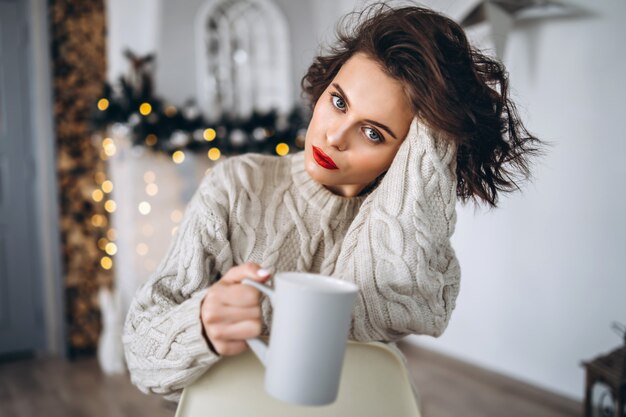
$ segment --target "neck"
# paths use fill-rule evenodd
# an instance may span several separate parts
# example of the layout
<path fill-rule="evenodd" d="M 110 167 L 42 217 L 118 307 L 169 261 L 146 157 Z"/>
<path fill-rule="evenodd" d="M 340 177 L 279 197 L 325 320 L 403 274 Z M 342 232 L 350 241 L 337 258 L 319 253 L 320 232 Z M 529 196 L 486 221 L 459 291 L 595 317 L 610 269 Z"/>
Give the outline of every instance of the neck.
<path fill-rule="evenodd" d="M 349 198 L 360 195 L 362 190 L 367 187 L 360 185 L 347 185 L 349 186 L 342 185 L 336 186 L 330 185 L 326 185 L 322 184 L 324 187 L 334 194 L 340 196 L 344 197 Z"/>
<path fill-rule="evenodd" d="M 372 182 L 364 186 L 362 185 L 322 185 L 327 189 L 334 194 L 344 197 L 349 198 L 357 196 L 361 196 L 367 194 L 371 191 L 377 186 L 384 175 L 384 173 Z"/>

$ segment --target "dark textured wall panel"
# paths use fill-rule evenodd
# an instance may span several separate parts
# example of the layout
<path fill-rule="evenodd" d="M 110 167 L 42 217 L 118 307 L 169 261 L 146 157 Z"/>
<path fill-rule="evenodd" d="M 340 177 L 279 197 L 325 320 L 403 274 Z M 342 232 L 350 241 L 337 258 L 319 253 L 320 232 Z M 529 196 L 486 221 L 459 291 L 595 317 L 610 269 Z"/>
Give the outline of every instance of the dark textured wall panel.
<path fill-rule="evenodd" d="M 98 185 L 95 180 L 95 172 L 105 172 L 104 162 L 99 158 L 99 150 L 90 139 L 89 122 L 91 112 L 104 83 L 106 74 L 105 49 L 105 12 L 103 0 L 50 0 L 50 26 L 52 43 L 54 111 L 57 146 L 57 167 L 59 176 L 64 275 L 66 290 L 66 318 L 68 325 L 68 347 L 71 356 L 95 351 L 100 330 L 100 316 L 97 304 L 97 290 L 102 285 L 110 285 L 112 281 L 112 272 L 102 269 L 99 262 L 104 253 L 97 247 L 97 240 L 106 234 L 106 225 L 98 227 L 91 222 L 94 214 L 106 215 L 102 202 L 96 203 L 91 198 L 91 193 Z"/>

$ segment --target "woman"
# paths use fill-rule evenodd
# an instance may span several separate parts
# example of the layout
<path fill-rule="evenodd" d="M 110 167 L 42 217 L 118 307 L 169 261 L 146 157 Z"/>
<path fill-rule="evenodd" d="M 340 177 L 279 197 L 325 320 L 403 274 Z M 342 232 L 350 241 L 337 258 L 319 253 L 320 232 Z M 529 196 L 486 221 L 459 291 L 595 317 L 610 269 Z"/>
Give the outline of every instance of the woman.
<path fill-rule="evenodd" d="M 327 54 L 316 58 L 301 83 L 314 108 L 303 151 L 282 158 L 255 154 L 236 156 L 217 165 L 203 180 L 186 210 L 185 217 L 167 255 L 147 284 L 137 294 L 126 319 L 124 341 L 127 360 L 133 382 L 145 392 L 155 392 L 176 400 L 182 389 L 223 356 L 237 355 L 246 349 L 245 339 L 270 334 L 271 306 L 255 289 L 240 283 L 247 276 L 264 283 L 277 271 L 311 271 L 355 282 L 361 290 L 353 314 L 350 339 L 393 341 L 411 333 L 438 336 L 446 329 L 459 290 L 460 268 L 449 241 L 456 222 L 455 206 L 457 197 L 496 206 L 499 193 L 519 188 L 513 176 L 529 177 L 528 158 L 537 152 L 540 142 L 524 129 L 509 98 L 504 66 L 470 48 L 462 29 L 455 22 L 430 10 L 417 7 L 393 9 L 377 3 L 360 14 L 357 28 L 340 34 L 337 46 Z"/>

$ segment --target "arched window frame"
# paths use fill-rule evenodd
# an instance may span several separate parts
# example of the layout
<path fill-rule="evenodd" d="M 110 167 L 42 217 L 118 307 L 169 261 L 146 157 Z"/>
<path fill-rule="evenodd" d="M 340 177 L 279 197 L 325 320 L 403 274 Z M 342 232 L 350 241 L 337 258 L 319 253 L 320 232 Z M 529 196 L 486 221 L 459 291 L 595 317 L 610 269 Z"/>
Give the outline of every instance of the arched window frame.
<path fill-rule="evenodd" d="M 270 0 L 209 0 L 200 9 L 195 22 L 197 76 L 197 102 L 205 116 L 210 120 L 215 120 L 226 114 L 243 118 L 247 117 L 255 110 L 262 112 L 275 108 L 280 113 L 287 113 L 292 109 L 293 103 L 291 76 L 291 59 L 287 21 L 279 8 Z M 210 41 L 218 45 L 217 53 L 218 59 L 212 59 L 213 53 L 208 50 Z M 234 55 L 233 42 L 241 42 L 237 47 L 245 52 Z"/>

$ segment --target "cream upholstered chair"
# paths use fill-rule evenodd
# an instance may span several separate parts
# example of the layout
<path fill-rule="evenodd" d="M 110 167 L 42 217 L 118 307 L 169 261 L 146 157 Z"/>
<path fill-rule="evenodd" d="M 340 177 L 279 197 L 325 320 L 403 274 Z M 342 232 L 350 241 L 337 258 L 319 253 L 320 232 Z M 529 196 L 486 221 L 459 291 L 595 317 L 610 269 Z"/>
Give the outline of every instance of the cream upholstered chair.
<path fill-rule="evenodd" d="M 250 350 L 236 356 L 226 357 L 216 364 L 206 373 L 183 391 L 175 417 L 202 417 L 206 416 L 227 417 L 267 416 L 275 417 L 292 416 L 305 417 L 309 416 L 340 417 L 394 416 L 421 417 L 405 364 L 404 359 L 396 349 L 379 342 L 364 343 L 348 341 L 337 401 L 332 404 L 319 407 L 309 407 L 292 405 L 275 399 L 266 393 L 264 387 L 264 367 Z"/>

